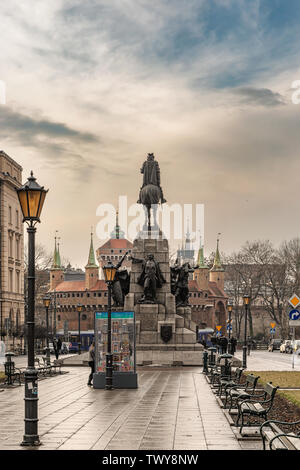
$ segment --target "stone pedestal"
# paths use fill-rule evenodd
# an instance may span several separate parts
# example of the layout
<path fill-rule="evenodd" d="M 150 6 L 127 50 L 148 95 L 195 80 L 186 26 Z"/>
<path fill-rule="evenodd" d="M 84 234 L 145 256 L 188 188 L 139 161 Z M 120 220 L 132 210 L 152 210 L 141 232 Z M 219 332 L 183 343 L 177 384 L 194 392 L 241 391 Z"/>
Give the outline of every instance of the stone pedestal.
<path fill-rule="evenodd" d="M 159 263 L 161 271 L 166 281 L 161 288 L 157 288 L 157 303 L 140 303 L 143 293 L 143 288 L 136 282 L 142 271 L 142 264 L 133 262 L 130 283 L 130 293 L 125 297 L 124 311 L 135 311 L 136 321 L 136 356 L 138 365 L 156 364 L 161 365 L 202 365 L 202 354 L 203 346 L 196 342 L 196 326 L 191 319 L 191 310 L 189 306 L 176 310 L 175 298 L 171 291 L 171 286 L 168 241 L 160 233 L 160 237 L 154 238 L 140 237 L 135 240 L 132 252 L 133 258 L 146 259 L 148 254 L 153 254 L 155 261 Z M 165 332 L 163 337 L 161 333 L 162 327 Z"/>

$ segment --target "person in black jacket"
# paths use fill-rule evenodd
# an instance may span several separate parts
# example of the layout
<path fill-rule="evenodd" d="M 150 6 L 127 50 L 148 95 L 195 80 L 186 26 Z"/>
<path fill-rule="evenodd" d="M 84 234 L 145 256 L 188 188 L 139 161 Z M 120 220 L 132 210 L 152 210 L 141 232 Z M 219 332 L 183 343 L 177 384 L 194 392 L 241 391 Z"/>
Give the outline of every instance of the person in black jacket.
<path fill-rule="evenodd" d="M 91 369 L 91 372 L 90 372 L 87 385 L 92 386 L 93 375 L 95 371 L 95 341 L 93 341 L 90 346 L 89 350 L 88 359 L 88 364 Z"/>

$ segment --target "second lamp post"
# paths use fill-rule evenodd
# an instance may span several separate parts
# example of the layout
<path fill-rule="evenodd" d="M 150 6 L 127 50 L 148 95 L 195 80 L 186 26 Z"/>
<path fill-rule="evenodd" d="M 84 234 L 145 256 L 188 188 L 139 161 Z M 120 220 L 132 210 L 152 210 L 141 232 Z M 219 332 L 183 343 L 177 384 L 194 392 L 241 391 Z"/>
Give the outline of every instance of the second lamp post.
<path fill-rule="evenodd" d="M 113 357 L 111 347 L 112 332 L 111 331 L 111 305 L 112 285 L 115 278 L 116 270 L 117 272 L 117 267 L 114 266 L 110 260 L 107 265 L 103 267 L 104 274 L 106 283 L 108 287 L 108 312 L 107 335 L 107 343 L 106 366 L 106 382 L 105 389 L 110 391 L 113 387 Z"/>
<path fill-rule="evenodd" d="M 80 304 L 77 305 L 78 319 L 78 353 L 80 356 L 81 352 L 81 339 L 80 322 L 80 316 L 83 308 L 84 307 Z"/>
<path fill-rule="evenodd" d="M 43 297 L 43 301 L 46 311 L 46 351 L 47 365 L 50 365 L 50 358 L 49 339 L 49 308 L 51 300 L 51 297 L 46 295 L 46 296 Z"/>
<path fill-rule="evenodd" d="M 248 311 L 250 300 L 250 296 L 248 295 L 244 295 L 243 298 L 243 300 L 245 308 L 245 316 L 244 335 L 243 355 L 243 366 L 242 364 L 243 369 L 246 369 L 247 367 L 247 323 Z"/>

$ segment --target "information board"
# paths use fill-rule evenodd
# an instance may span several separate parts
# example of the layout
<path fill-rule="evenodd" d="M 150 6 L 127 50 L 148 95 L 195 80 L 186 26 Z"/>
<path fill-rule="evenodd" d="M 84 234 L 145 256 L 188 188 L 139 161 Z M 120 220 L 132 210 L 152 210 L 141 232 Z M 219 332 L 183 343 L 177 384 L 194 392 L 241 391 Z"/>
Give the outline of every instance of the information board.
<path fill-rule="evenodd" d="M 136 372 L 135 359 L 135 321 L 134 312 L 111 312 L 111 349 L 113 356 L 113 371 L 118 372 Z M 108 336 L 107 332 L 108 320 L 108 312 L 95 312 L 95 329 L 96 351 L 96 372 L 105 372 L 106 364 L 107 343 Z"/>

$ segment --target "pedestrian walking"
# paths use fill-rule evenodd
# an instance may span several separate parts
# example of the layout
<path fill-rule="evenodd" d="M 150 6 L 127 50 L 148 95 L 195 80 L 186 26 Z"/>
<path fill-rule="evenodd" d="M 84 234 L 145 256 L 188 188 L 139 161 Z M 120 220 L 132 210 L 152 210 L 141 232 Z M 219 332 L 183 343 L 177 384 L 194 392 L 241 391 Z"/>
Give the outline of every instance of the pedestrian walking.
<path fill-rule="evenodd" d="M 57 340 L 54 336 L 53 339 L 53 347 L 56 359 L 58 360 L 59 356 L 58 348 L 57 344 Z"/>
<path fill-rule="evenodd" d="M 227 351 L 228 340 L 227 339 L 225 336 L 223 336 L 220 338 L 221 348 L 222 354 L 225 354 Z"/>
<path fill-rule="evenodd" d="M 236 350 L 237 342 L 236 338 L 232 336 L 231 339 L 231 354 L 234 355 Z"/>
<path fill-rule="evenodd" d="M 93 375 L 95 371 L 95 343 L 94 339 L 89 348 L 88 358 L 88 362 L 89 366 L 91 369 L 90 375 L 89 376 L 87 385 L 90 386 L 92 386 Z"/>
<path fill-rule="evenodd" d="M 58 338 L 57 342 L 57 346 L 58 354 L 61 354 L 61 350 L 62 344 L 61 338 Z"/>

